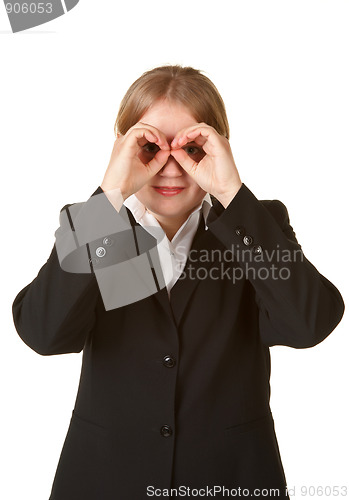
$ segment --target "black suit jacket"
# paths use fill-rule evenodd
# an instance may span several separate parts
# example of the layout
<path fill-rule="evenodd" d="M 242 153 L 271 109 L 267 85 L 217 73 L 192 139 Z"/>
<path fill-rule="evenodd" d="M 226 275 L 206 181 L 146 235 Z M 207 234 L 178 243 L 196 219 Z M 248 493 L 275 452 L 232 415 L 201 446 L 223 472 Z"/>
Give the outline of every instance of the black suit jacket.
<path fill-rule="evenodd" d="M 147 297 L 124 306 L 106 310 L 94 272 L 68 272 L 61 269 L 55 248 L 35 279 L 18 294 L 13 305 L 13 315 L 16 328 L 23 341 L 40 354 L 49 355 L 83 351 L 83 362 L 77 398 L 55 476 L 50 500 L 132 500 L 148 498 L 167 488 L 204 488 L 209 492 L 210 487 L 249 488 L 251 497 L 255 488 L 279 488 L 283 498 L 286 482 L 269 405 L 270 346 L 279 345 L 301 348 L 313 347 L 327 337 L 340 321 L 345 307 L 340 293 L 303 255 L 290 223 L 286 207 L 278 200 L 260 201 L 244 184 L 225 210 L 215 198 L 207 223 L 208 231 L 202 218 L 182 276 L 172 288 L 170 302 L 165 287 Z M 90 244 L 97 246 L 104 242 L 101 237 Z M 138 226 L 127 209 L 133 228 Z M 91 198 L 103 192 L 99 187 Z"/>

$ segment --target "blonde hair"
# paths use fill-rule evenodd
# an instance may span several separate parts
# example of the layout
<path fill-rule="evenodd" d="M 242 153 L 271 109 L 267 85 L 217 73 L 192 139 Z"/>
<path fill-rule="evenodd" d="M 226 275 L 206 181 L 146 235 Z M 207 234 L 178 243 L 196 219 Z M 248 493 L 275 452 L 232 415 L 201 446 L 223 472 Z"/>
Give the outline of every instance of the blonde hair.
<path fill-rule="evenodd" d="M 183 67 L 179 65 L 164 65 L 145 72 L 130 86 L 121 102 L 114 129 L 115 133 L 125 134 L 127 130 L 138 122 L 149 107 L 157 101 L 164 99 L 184 105 L 198 122 L 203 122 L 215 128 L 218 133 L 229 139 L 229 126 L 225 106 L 222 98 L 212 81 L 198 70 L 191 67 Z"/>

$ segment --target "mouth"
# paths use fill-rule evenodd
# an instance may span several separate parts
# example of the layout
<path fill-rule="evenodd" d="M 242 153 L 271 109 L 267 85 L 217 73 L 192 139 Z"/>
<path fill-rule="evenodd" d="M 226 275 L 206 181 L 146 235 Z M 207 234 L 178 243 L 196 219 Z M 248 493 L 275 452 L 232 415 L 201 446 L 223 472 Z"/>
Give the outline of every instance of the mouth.
<path fill-rule="evenodd" d="M 174 196 L 179 194 L 186 188 L 182 187 L 178 187 L 174 186 L 175 187 L 161 186 L 153 186 L 154 190 L 158 193 L 164 196 Z"/>

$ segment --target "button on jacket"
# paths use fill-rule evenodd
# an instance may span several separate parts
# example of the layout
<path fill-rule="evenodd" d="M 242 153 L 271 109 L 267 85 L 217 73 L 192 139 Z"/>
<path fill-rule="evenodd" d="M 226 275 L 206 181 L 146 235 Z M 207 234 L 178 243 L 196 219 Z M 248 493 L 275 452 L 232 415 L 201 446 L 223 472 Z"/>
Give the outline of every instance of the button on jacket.
<path fill-rule="evenodd" d="M 250 488 L 251 496 L 254 488 L 278 488 L 283 499 L 286 482 L 269 404 L 270 347 L 276 344 L 305 349 L 324 341 L 343 316 L 344 306 L 340 292 L 304 257 L 290 223 L 286 207 L 278 200 L 260 201 L 244 184 L 226 209 L 214 198 L 206 223 L 201 216 L 184 270 L 172 288 L 170 300 L 155 263 L 156 252 L 149 253 L 155 292 L 120 307 L 120 296 L 109 298 L 99 285 L 100 273 L 108 274 L 113 260 L 124 264 L 124 257 L 117 256 L 119 239 L 128 238 L 127 232 L 114 233 L 104 226 L 105 214 L 89 210 L 95 203 L 96 195 L 104 196 L 100 186 L 86 203 L 65 206 L 61 212 L 61 225 L 70 224 L 71 236 L 66 227 L 60 227 L 56 234 L 56 245 L 35 279 L 18 294 L 13 303 L 13 315 L 16 328 L 23 341 L 40 355 L 51 355 L 83 351 L 82 370 L 76 401 L 53 483 L 50 500 L 136 500 L 149 498 L 146 489 L 207 488 L 217 485 L 228 488 Z M 84 243 L 75 251 L 74 270 L 81 266 L 81 272 L 70 272 L 61 267 L 57 252 L 57 239 L 64 238 L 64 249 L 73 249 L 83 225 L 86 230 Z M 125 208 L 135 237 L 146 231 L 137 223 L 129 210 Z M 106 255 L 99 259 L 94 252 L 99 247 L 106 249 Z M 137 245 L 136 260 L 142 258 L 142 249 Z M 279 257 L 287 254 L 293 256 L 287 262 Z M 110 282 L 116 289 L 120 283 L 113 278 Z"/>

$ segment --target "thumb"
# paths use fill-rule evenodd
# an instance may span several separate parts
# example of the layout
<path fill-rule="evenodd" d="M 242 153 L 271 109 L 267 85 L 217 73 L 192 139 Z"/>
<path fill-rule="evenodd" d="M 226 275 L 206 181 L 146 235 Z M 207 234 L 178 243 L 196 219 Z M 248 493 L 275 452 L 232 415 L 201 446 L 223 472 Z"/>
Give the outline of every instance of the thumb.
<path fill-rule="evenodd" d="M 196 169 L 198 165 L 198 163 L 193 160 L 183 149 L 176 149 L 178 150 L 173 150 L 172 149 L 171 154 L 173 157 L 181 166 L 187 173 L 193 177 L 195 176 Z"/>
<path fill-rule="evenodd" d="M 150 176 L 154 176 L 165 164 L 170 154 L 170 150 L 162 150 L 160 149 L 151 161 L 147 163 L 148 170 L 150 174 Z"/>

